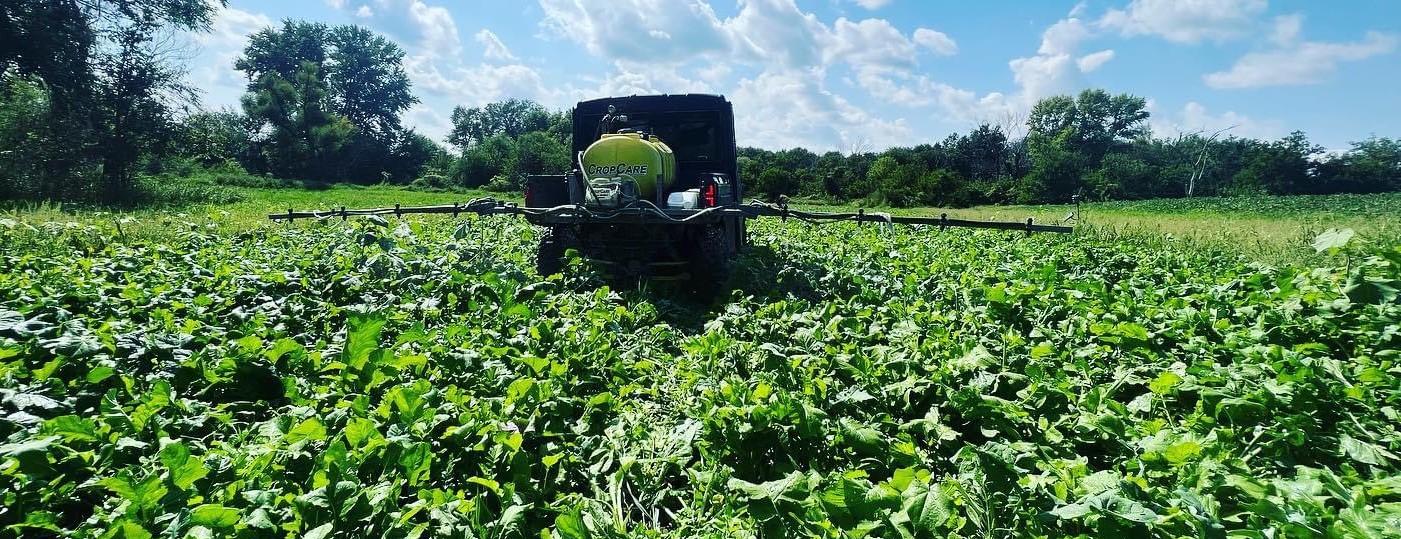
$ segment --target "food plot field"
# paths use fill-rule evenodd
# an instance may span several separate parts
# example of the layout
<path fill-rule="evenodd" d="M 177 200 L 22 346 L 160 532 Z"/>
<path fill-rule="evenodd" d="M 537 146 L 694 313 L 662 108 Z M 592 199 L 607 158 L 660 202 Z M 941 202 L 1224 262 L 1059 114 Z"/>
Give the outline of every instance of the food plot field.
<path fill-rule="evenodd" d="M 534 229 L 508 218 L 357 220 L 279 226 L 165 216 L 161 234 L 119 236 L 107 220 L 43 225 L 8 217 L 0 229 L 0 537 L 977 537 L 1396 537 L 1401 525 L 1401 248 L 1393 237 L 1333 231 L 1317 237 L 1308 265 L 1263 264 L 1237 254 L 1091 228 L 1072 236 L 757 222 L 725 300 L 702 306 L 660 289 L 602 289 L 588 271 L 545 280 L 533 272 Z"/>

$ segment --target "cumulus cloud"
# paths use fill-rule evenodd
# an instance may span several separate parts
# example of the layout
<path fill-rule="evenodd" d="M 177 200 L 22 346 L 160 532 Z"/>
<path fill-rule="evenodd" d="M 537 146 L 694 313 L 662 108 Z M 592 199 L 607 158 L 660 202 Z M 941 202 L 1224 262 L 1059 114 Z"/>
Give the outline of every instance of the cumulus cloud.
<path fill-rule="evenodd" d="M 952 55 L 957 53 L 958 47 L 952 38 L 941 32 L 925 28 L 919 28 L 914 31 L 913 38 L 914 42 L 919 45 L 927 48 L 937 53 L 945 55 Z"/>
<path fill-rule="evenodd" d="M 820 74 L 809 70 L 768 70 L 755 77 L 740 80 L 734 92 L 737 128 L 741 144 L 772 148 L 807 147 L 815 151 L 844 150 L 858 146 L 882 147 L 909 144 L 913 131 L 904 119 L 884 120 L 852 104 L 844 98 L 825 89 Z"/>
<path fill-rule="evenodd" d="M 1097 69 L 1112 58 L 1112 51 L 1107 54 L 1103 51 L 1080 58 L 1077 62 L 1076 55 L 1081 43 L 1092 36 L 1095 32 L 1082 20 L 1071 15 L 1056 22 L 1043 31 L 1041 42 L 1036 55 L 1009 60 L 1009 67 L 1020 90 L 1017 95 L 1011 97 L 1015 102 L 1012 107 L 1028 110 L 1040 98 L 1072 90 L 1078 83 L 1077 74 Z M 1077 12 L 1084 9 L 1077 5 Z"/>
<path fill-rule="evenodd" d="M 218 11 L 211 25 L 211 31 L 207 33 L 195 33 L 191 35 L 195 42 L 203 46 L 242 49 L 246 44 L 249 36 L 259 30 L 273 26 L 273 21 L 265 14 L 248 12 L 234 8 L 223 8 Z"/>
<path fill-rule="evenodd" d="M 706 4 L 698 2 L 677 3 L 672 0 L 623 0 L 596 2 L 568 0 L 541 0 L 540 5 L 544 13 L 542 28 L 546 36 L 559 36 L 579 42 L 591 54 L 606 58 L 633 61 L 686 59 L 694 56 L 726 52 L 731 48 L 730 40 L 712 9 Z M 619 28 L 628 28 L 630 32 L 618 32 Z"/>
<path fill-rule="evenodd" d="M 1148 99 L 1147 109 L 1150 114 L 1149 124 L 1155 136 L 1170 137 L 1192 133 L 1210 134 L 1220 130 L 1225 130 L 1221 136 L 1231 136 L 1246 137 L 1268 140 L 1278 138 L 1284 134 L 1283 122 L 1275 120 L 1259 120 L 1234 111 L 1212 113 L 1203 105 L 1193 100 L 1176 111 L 1164 111 L 1154 99 Z"/>
<path fill-rule="evenodd" d="M 730 87 L 746 144 L 775 148 L 800 145 L 836 149 L 860 143 L 877 145 L 908 143 L 909 125 L 883 119 L 827 88 L 828 73 L 835 66 L 846 66 L 859 73 L 860 84 L 872 93 L 885 92 L 901 103 L 933 103 L 957 90 L 911 74 L 917 67 L 921 48 L 943 56 L 958 52 L 956 41 L 935 29 L 920 28 L 908 35 L 883 18 L 839 18 L 829 23 L 800 8 L 793 0 L 740 0 L 737 14 L 721 19 L 705 1 L 695 0 L 543 0 L 542 36 L 573 40 L 594 56 L 613 61 L 616 71 L 597 83 L 595 95 L 688 91 L 716 91 L 737 66 L 747 74 Z M 617 27 L 633 29 L 624 36 L 612 30 Z M 917 92 L 933 89 L 933 101 Z M 879 7 L 889 2 L 875 1 L 864 7 Z"/>
<path fill-rule="evenodd" d="M 414 104 L 403 113 L 403 120 L 405 124 L 413 126 L 416 131 L 437 141 L 446 142 L 447 134 L 451 131 L 452 126 L 450 119 L 439 111 L 423 104 Z"/>
<path fill-rule="evenodd" d="M 487 64 L 469 65 L 464 64 L 445 66 L 431 57 L 423 55 L 407 56 L 404 62 L 405 69 L 417 87 L 433 95 L 450 99 L 454 103 L 476 106 L 508 98 L 526 98 L 548 103 L 556 102 L 557 93 L 547 87 L 538 71 L 528 66 L 518 64 L 496 65 Z"/>
<path fill-rule="evenodd" d="M 1156 35 L 1173 42 L 1184 43 L 1197 43 L 1207 40 L 1220 41 L 1240 36 L 1247 32 L 1255 18 L 1264 12 L 1268 6 L 1267 0 L 1134 0 L 1126 9 L 1110 9 L 1096 23 L 1103 28 L 1117 31 L 1123 36 Z"/>
<path fill-rule="evenodd" d="M 1367 32 L 1361 40 L 1348 42 L 1301 41 L 1302 17 L 1291 15 L 1277 18 L 1270 40 L 1274 47 L 1269 50 L 1248 53 L 1237 60 L 1229 70 L 1206 74 L 1203 78 L 1207 85 L 1220 89 L 1235 89 L 1274 86 L 1290 86 L 1322 83 L 1330 77 L 1341 63 L 1358 61 L 1393 52 L 1396 48 L 1398 41 L 1395 35 L 1378 32 Z"/>
<path fill-rule="evenodd" d="M 504 61 L 515 60 L 516 58 L 499 38 L 496 34 L 487 29 L 481 29 L 474 37 L 477 42 L 483 46 L 484 50 L 484 58 Z"/>
<path fill-rule="evenodd" d="M 1076 17 L 1070 17 L 1058 21 L 1043 31 L 1041 43 L 1037 54 L 1048 55 L 1072 54 L 1077 48 L 1079 43 L 1091 35 L 1091 31 L 1082 20 Z"/>
<path fill-rule="evenodd" d="M 455 55 L 460 52 L 461 46 L 456 24 L 451 14 L 445 7 L 427 4 L 421 0 L 374 0 L 354 8 L 353 14 L 365 25 L 389 35 L 401 44 L 413 46 L 426 54 L 437 55 Z M 342 11 L 351 11 L 353 5 L 343 0 L 329 0 L 328 5 Z"/>
<path fill-rule="evenodd" d="M 1271 35 L 1271 41 L 1275 44 L 1281 46 L 1287 46 L 1297 42 L 1302 30 L 1303 17 L 1299 14 L 1290 14 L 1292 15 L 1281 16 L 1276 18 L 1274 29 Z"/>
<path fill-rule="evenodd" d="M 1081 72 L 1086 73 L 1096 70 L 1113 58 L 1115 52 L 1111 49 L 1104 50 L 1082 56 L 1077 61 L 1077 66 Z"/>
<path fill-rule="evenodd" d="M 234 70 L 233 64 L 246 46 L 250 35 L 260 30 L 274 26 L 274 21 L 266 15 L 232 8 L 223 8 L 218 10 L 212 23 L 210 33 L 190 33 L 186 36 L 202 49 L 198 54 L 206 59 L 192 64 L 199 66 L 191 70 L 191 75 L 197 86 L 205 90 L 205 101 L 211 105 L 236 105 L 244 89 L 245 82 L 241 72 Z"/>
<path fill-rule="evenodd" d="M 856 4 L 860 5 L 860 6 L 869 10 L 875 10 L 890 4 L 892 0 L 854 0 Z"/>
<path fill-rule="evenodd" d="M 822 57 L 825 63 L 840 61 L 852 65 L 908 68 L 914 66 L 916 44 L 907 38 L 889 22 L 883 19 L 867 19 L 855 22 L 841 17 L 834 24 L 829 31 L 818 35 L 822 46 Z"/>
<path fill-rule="evenodd" d="M 924 27 L 907 36 L 885 19 L 871 18 L 856 20 L 840 18 L 828 26 L 812 13 L 803 11 L 793 0 L 741 0 L 738 14 L 722 20 L 706 2 L 666 0 L 542 0 L 544 35 L 576 41 L 593 55 L 613 60 L 655 64 L 671 64 L 697 59 L 724 60 L 789 69 L 809 68 L 837 62 L 860 66 L 875 65 L 903 68 L 913 67 L 918 46 L 946 55 L 957 52 L 957 44 L 948 35 Z M 634 31 L 623 33 L 614 30 L 626 27 Z"/>

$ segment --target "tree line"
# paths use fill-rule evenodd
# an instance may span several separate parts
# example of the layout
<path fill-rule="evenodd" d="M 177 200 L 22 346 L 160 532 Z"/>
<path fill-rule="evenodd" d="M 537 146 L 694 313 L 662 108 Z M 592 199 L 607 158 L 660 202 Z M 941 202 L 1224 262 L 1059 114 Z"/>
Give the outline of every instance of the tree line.
<path fill-rule="evenodd" d="M 54 0 L 0 3 L 0 42 L 15 45 L 0 50 L 0 198 L 74 200 L 120 204 L 142 201 L 143 179 L 211 176 L 215 182 L 254 186 L 338 182 L 405 184 L 421 188 L 519 191 L 527 174 L 562 173 L 571 162 L 571 110 L 553 111 L 529 100 L 510 99 L 477 107 L 454 107 L 445 146 L 402 124 L 402 115 L 418 101 L 403 67 L 404 51 L 392 41 L 362 27 L 290 20 L 253 34 L 233 66 L 247 81 L 239 107 L 209 111 L 199 108 L 198 91 L 187 84 L 172 33 L 208 31 L 217 4 L 199 0 Z M 1226 130 L 1154 136 L 1144 98 L 1094 89 L 1040 100 L 1024 120 L 987 124 L 937 141 L 876 152 L 740 149 L 740 175 L 751 196 L 775 198 L 783 196 L 895 206 L 1062 202 L 1070 200 L 1269 194 L 1364 193 L 1401 190 L 1401 141 L 1374 137 L 1354 142 L 1346 152 L 1328 154 L 1298 131 L 1274 142 L 1238 137 Z"/>
<path fill-rule="evenodd" d="M 1134 199 L 1209 196 L 1401 192 L 1401 140 L 1373 137 L 1354 142 L 1345 152 L 1329 154 L 1298 131 L 1273 142 L 1221 134 L 1227 131 L 1182 133 L 1169 137 L 1155 137 L 1149 130 L 1145 99 L 1090 88 L 1074 96 L 1053 96 L 1036 103 L 1026 121 L 997 126 L 984 123 L 966 134 L 952 134 L 940 141 L 878 152 L 816 153 L 800 148 L 779 151 L 745 148 L 740 151 L 740 174 L 750 180 L 751 194 L 771 198 L 783 195 L 838 201 L 862 201 L 869 204 L 958 207 L 977 204 L 1042 203 L 1067 202 L 1078 196 L 1082 200 Z"/>

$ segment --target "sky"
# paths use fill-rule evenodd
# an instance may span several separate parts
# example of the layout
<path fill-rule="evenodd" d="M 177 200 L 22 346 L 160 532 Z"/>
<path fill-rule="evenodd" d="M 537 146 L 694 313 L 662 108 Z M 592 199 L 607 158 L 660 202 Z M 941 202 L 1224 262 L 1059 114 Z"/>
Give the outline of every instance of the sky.
<path fill-rule="evenodd" d="M 1040 98 L 1095 88 L 1146 97 L 1155 137 L 1201 132 L 1274 140 L 1298 129 L 1330 151 L 1371 136 L 1401 137 L 1401 0 L 1127 0 L 1068 2 L 992 0 L 477 0 L 230 0 L 215 18 L 212 32 L 195 36 L 189 80 L 204 90 L 204 108 L 237 107 L 247 81 L 232 67 L 251 33 L 295 19 L 364 26 L 389 37 L 406 50 L 404 64 L 420 102 L 404 113 L 404 124 L 443 142 L 453 106 L 475 107 L 510 98 L 527 98 L 559 111 L 580 100 L 619 95 L 696 92 L 725 95 L 735 106 L 739 145 L 778 149 L 802 146 L 817 151 L 869 151 L 934 142 L 985 123 L 1021 130 L 1030 107 Z"/>

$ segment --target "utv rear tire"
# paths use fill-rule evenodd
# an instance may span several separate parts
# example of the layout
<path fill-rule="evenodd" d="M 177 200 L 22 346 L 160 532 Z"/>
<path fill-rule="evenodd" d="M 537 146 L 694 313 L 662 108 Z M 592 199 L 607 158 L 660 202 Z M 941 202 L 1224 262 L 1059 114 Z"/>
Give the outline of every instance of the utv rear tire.
<path fill-rule="evenodd" d="M 564 267 L 564 257 L 567 249 L 571 247 L 569 239 L 570 235 L 560 227 L 549 227 L 540 237 L 537 249 L 537 272 L 542 278 L 563 272 Z"/>
<path fill-rule="evenodd" d="M 692 288 L 699 298 L 708 301 L 725 292 L 729 282 L 731 261 L 724 227 L 709 226 L 697 236 L 691 255 L 689 273 Z"/>

